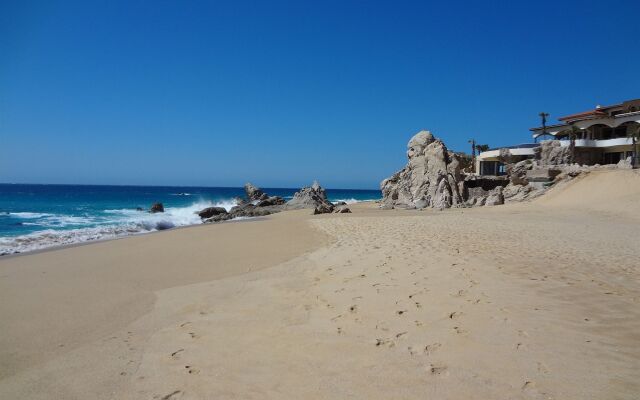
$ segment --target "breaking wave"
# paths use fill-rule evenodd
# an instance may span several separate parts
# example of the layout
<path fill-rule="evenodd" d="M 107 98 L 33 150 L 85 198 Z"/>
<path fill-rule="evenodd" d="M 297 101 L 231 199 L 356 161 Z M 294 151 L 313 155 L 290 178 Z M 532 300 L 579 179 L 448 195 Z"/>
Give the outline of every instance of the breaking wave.
<path fill-rule="evenodd" d="M 367 199 L 343 198 L 344 199 L 340 199 L 330 200 L 335 203 L 341 202 L 345 202 L 347 204 L 353 204 L 362 202 L 366 202 L 375 201 L 379 199 Z"/>
<path fill-rule="evenodd" d="M 224 200 L 219 202 L 200 201 L 185 207 L 166 207 L 164 213 L 154 213 L 133 209 L 108 209 L 97 215 L 87 215 L 83 216 L 28 212 L 20 212 L 4 214 L 17 219 L 21 225 L 42 227 L 42 230 L 19 236 L 0 237 L 0 255 L 19 253 L 47 248 L 48 247 L 73 244 L 96 240 L 113 238 L 203 223 L 196 213 L 204 208 L 213 206 L 224 207 L 227 211 L 237 204 L 234 200 Z"/>

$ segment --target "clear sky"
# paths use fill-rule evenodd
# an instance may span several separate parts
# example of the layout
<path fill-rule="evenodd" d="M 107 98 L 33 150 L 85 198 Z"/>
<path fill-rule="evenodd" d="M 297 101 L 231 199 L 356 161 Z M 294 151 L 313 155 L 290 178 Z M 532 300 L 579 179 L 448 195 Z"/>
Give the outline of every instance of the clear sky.
<path fill-rule="evenodd" d="M 317 179 L 328 188 L 378 188 L 379 181 L 405 165 L 405 144 L 415 131 L 429 129 L 455 151 L 468 151 L 468 138 L 494 146 L 530 142 L 529 128 L 538 124 L 538 112 L 545 111 L 556 117 L 640 96 L 640 1 L 418 1 L 224 1 L 0 1 L 0 182 L 238 186 L 249 180 L 261 186 L 296 187 Z"/>

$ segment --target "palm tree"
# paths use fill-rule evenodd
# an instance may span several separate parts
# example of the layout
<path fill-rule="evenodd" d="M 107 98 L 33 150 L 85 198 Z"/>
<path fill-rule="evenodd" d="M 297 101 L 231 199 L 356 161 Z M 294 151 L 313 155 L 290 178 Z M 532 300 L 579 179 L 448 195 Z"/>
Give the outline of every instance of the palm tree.
<path fill-rule="evenodd" d="M 571 162 L 572 164 L 575 160 L 575 144 L 579 133 L 581 133 L 581 129 L 580 129 L 574 125 L 571 125 L 569 132 L 570 145 L 569 146 L 571 154 Z"/>
<path fill-rule="evenodd" d="M 489 145 L 485 144 L 479 144 L 475 146 L 476 149 L 479 153 L 487 151 L 490 149 Z"/>
<path fill-rule="evenodd" d="M 639 146 L 640 142 L 640 124 L 631 124 L 627 126 L 627 132 L 626 130 L 627 137 L 632 139 L 633 149 L 633 153 L 632 164 L 633 168 L 638 168 L 638 163 L 640 156 Z"/>

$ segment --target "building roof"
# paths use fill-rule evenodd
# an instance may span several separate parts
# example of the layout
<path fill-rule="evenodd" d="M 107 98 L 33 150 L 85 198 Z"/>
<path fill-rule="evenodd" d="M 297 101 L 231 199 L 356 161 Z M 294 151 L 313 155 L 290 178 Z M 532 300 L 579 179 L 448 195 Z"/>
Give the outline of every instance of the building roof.
<path fill-rule="evenodd" d="M 577 113 L 562 117 L 559 117 L 558 120 L 563 121 L 581 119 L 585 119 L 590 117 L 594 117 L 607 116 L 608 114 L 600 109 L 597 109 L 593 110 Z"/>
<path fill-rule="evenodd" d="M 568 124 L 564 123 L 559 123 L 561 124 L 547 125 L 546 127 L 547 129 L 559 127 L 564 126 L 569 126 Z M 538 127 L 531 128 L 528 130 L 533 131 L 541 130 L 544 128 L 542 126 Z"/>

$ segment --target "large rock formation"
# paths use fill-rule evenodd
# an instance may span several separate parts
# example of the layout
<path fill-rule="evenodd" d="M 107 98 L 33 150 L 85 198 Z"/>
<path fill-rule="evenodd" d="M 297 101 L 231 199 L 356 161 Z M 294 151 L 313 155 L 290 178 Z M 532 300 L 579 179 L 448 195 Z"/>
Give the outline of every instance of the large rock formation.
<path fill-rule="evenodd" d="M 561 142 L 558 140 L 545 140 L 547 141 L 542 141 L 538 147 L 534 148 L 534 152 L 535 158 L 539 165 L 544 166 L 564 165 L 573 163 L 575 146 L 572 142 L 567 146 L 561 146 Z"/>
<path fill-rule="evenodd" d="M 321 187 L 316 180 L 311 187 L 305 187 L 295 193 L 292 199 L 285 204 L 285 209 L 290 210 L 312 208 L 318 213 L 333 212 L 334 206 L 327 198 L 325 189 Z"/>
<path fill-rule="evenodd" d="M 507 175 L 512 185 L 528 185 L 527 175 L 527 171 L 532 170 L 534 166 L 533 160 L 526 159 L 521 161 L 514 164 L 507 164 L 506 169 Z"/>
<path fill-rule="evenodd" d="M 382 203 L 383 208 L 424 208 L 428 207 L 441 209 L 462 204 L 463 200 L 460 194 L 460 183 L 462 181 L 459 156 L 448 150 L 443 142 L 435 137 L 428 131 L 420 131 L 409 141 L 407 150 L 408 164 L 402 169 L 380 183 L 383 196 Z"/>

